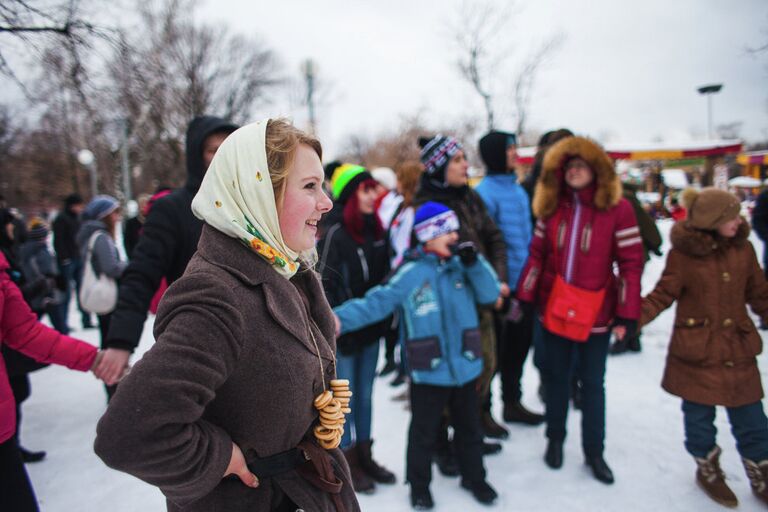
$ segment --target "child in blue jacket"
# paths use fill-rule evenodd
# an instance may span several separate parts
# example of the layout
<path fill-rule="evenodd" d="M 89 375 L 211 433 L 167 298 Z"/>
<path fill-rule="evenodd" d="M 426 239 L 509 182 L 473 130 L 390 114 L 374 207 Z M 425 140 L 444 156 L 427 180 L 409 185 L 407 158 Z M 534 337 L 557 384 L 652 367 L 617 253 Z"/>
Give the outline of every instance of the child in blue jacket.
<path fill-rule="evenodd" d="M 460 244 L 456 256 L 451 250 L 458 240 L 459 221 L 455 213 L 443 204 L 427 201 L 415 214 L 414 231 L 419 245 L 388 283 L 374 287 L 362 298 L 351 300 L 334 309 L 341 334 L 381 320 L 400 308 L 403 344 L 412 382 L 410 392 L 412 416 L 408 438 L 406 478 L 411 487 L 411 503 L 416 510 L 427 510 L 435 506 L 429 489 L 433 451 L 443 410 L 448 405 L 455 430 L 455 440 L 463 487 L 471 492 L 478 501 L 487 504 L 494 502 L 498 494 L 486 481 L 482 457 L 482 435 L 475 381 L 482 371 L 483 364 L 476 304 L 493 304 L 498 296 L 500 285 L 493 269 L 471 243 Z"/>

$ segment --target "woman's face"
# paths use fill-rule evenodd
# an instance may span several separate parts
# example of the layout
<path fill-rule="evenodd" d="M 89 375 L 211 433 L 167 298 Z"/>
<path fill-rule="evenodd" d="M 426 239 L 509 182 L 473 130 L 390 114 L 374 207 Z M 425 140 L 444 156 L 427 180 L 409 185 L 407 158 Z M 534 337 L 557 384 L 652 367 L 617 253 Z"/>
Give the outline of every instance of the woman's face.
<path fill-rule="evenodd" d="M 469 166 L 464 154 L 463 150 L 459 150 L 450 160 L 447 166 L 445 174 L 445 180 L 446 184 L 452 187 L 458 187 L 465 186 L 468 182 L 468 168 Z"/>
<path fill-rule="evenodd" d="M 459 238 L 458 232 L 452 231 L 453 232 L 443 234 L 424 243 L 424 250 L 436 254 L 442 258 L 448 258 L 452 255 L 451 246 L 457 242 Z"/>
<path fill-rule="evenodd" d="M 278 207 L 278 219 L 284 242 L 291 249 L 296 252 L 302 252 L 314 248 L 316 239 L 317 225 L 322 215 L 331 209 L 332 203 L 323 191 L 322 184 L 324 177 L 322 165 L 316 152 L 310 147 L 304 144 L 300 144 L 286 178 L 284 195 L 281 203 Z"/>
<path fill-rule="evenodd" d="M 591 184 L 594 179 L 594 173 L 583 159 L 577 157 L 569 160 L 565 166 L 565 181 L 568 186 L 575 190 L 580 190 L 585 188 Z"/>
<path fill-rule="evenodd" d="M 717 227 L 717 231 L 720 236 L 727 238 L 733 238 L 737 233 L 742 221 L 742 217 L 736 217 L 736 218 L 726 222 Z"/>
<path fill-rule="evenodd" d="M 357 189 L 356 192 L 359 210 L 361 214 L 366 215 L 373 214 L 375 210 L 375 202 L 379 194 L 376 187 L 370 186 L 365 186 L 361 184 Z"/>

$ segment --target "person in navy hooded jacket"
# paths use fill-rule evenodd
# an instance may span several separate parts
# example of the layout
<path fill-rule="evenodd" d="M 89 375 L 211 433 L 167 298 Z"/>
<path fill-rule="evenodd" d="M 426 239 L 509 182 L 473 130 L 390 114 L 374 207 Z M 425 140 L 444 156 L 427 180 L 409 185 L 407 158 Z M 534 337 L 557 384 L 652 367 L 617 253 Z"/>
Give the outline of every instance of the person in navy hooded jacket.
<path fill-rule="evenodd" d="M 500 285 L 494 270 L 470 241 L 458 245 L 459 219 L 453 211 L 441 203 L 427 202 L 418 209 L 415 216 L 414 233 L 419 243 L 389 282 L 372 288 L 362 298 L 350 300 L 334 309 L 340 333 L 352 331 L 385 318 L 399 308 L 401 312 L 404 345 L 412 384 L 410 391 L 412 416 L 408 437 L 406 478 L 411 487 L 411 502 L 413 507 L 420 510 L 431 509 L 434 505 L 429 489 L 433 452 L 443 409 L 448 405 L 455 430 L 455 440 L 463 487 L 482 503 L 492 503 L 498 497 L 495 491 L 487 482 L 482 457 L 482 433 L 475 382 L 483 368 L 480 334 L 476 304 L 493 304 L 499 295 Z"/>

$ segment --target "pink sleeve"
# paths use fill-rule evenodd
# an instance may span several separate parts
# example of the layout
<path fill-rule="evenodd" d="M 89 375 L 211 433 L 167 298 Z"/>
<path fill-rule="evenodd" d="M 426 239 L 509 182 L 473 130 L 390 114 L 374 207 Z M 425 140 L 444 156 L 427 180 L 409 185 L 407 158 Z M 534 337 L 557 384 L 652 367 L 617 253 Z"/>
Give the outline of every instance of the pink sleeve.
<path fill-rule="evenodd" d="M 0 286 L 3 292 L 2 303 L 2 310 L 0 314 L 0 333 L 2 333 L 2 342 L 8 346 L 40 362 L 57 364 L 81 371 L 89 371 L 97 354 L 97 349 L 88 343 L 62 334 L 40 323 L 23 298 L 19 289 L 10 279 L 4 271 L 3 275 L 0 279 Z"/>

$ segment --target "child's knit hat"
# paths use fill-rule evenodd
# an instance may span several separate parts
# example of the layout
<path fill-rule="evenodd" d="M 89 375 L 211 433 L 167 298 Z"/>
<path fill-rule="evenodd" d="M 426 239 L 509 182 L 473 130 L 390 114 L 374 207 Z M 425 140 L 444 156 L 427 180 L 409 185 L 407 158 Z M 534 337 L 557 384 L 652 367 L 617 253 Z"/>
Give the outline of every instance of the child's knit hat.
<path fill-rule="evenodd" d="M 455 212 L 443 204 L 436 202 L 426 202 L 416 211 L 414 221 L 414 232 L 418 241 L 423 243 L 448 233 L 459 230 L 459 221 Z"/>
<path fill-rule="evenodd" d="M 363 166 L 346 163 L 336 168 L 331 179 L 331 186 L 333 199 L 339 203 L 344 204 L 361 183 L 369 179 L 373 179 L 371 175 Z"/>
<path fill-rule="evenodd" d="M 49 229 L 47 224 L 42 218 L 38 217 L 34 217 L 28 222 L 27 231 L 27 239 L 35 241 L 45 240 L 49 233 Z"/>
<path fill-rule="evenodd" d="M 708 187 L 699 191 L 692 189 L 685 189 L 681 195 L 681 202 L 687 210 L 687 223 L 694 228 L 704 230 L 715 230 L 724 223 L 739 217 L 741 210 L 741 204 L 736 196 L 723 190 L 712 187 Z"/>

